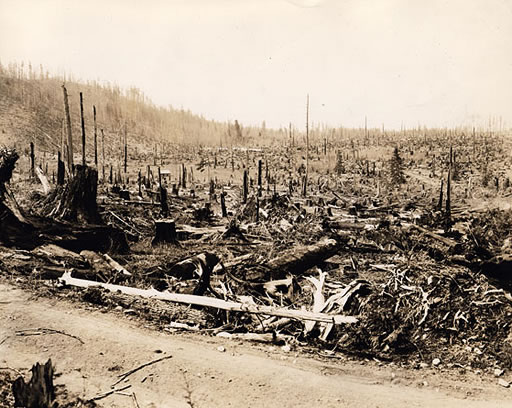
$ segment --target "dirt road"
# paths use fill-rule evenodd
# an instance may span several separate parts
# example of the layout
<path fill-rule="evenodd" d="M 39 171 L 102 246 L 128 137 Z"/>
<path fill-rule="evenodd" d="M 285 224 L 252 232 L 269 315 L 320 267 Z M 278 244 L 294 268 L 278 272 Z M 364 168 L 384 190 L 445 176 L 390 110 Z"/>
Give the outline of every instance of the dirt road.
<path fill-rule="evenodd" d="M 143 324 L 128 317 L 85 308 L 62 300 L 35 299 L 31 294 L 4 283 L 0 283 L 0 343 L 0 367 L 11 367 L 25 372 L 36 361 L 44 361 L 51 356 L 57 367 L 57 384 L 64 384 L 68 390 L 84 398 L 89 398 L 110 388 L 117 380 L 119 374 L 157 358 L 169 355 L 173 357 L 135 372 L 118 386 L 132 384 L 127 393 L 135 393 L 140 407 L 314 407 L 462 407 L 466 408 L 493 407 L 512 407 L 512 390 L 498 387 L 496 379 L 469 374 L 461 376 L 454 370 L 423 369 L 419 370 L 404 369 L 391 364 L 379 366 L 376 362 L 342 361 L 336 360 L 322 361 L 297 355 L 268 345 L 255 346 L 235 341 L 196 335 L 172 335 L 148 330 Z M 98 401 L 101 407 L 134 407 L 131 396 L 115 394 Z M 58 330 L 77 337 L 81 340 L 61 334 L 46 334 L 31 336 L 16 336 L 15 331 L 30 328 L 44 328 Z"/>

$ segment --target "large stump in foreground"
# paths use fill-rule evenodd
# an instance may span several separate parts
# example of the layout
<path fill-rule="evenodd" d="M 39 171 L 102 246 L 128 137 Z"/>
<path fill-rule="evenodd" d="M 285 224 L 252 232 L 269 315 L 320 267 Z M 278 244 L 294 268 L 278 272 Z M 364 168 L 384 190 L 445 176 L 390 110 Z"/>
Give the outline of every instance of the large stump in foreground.
<path fill-rule="evenodd" d="M 53 382 L 53 375 L 54 371 L 51 360 L 49 360 L 43 365 L 37 363 L 31 368 L 32 376 L 29 382 L 26 384 L 22 376 L 13 381 L 12 388 L 15 401 L 14 407 L 35 408 L 50 408 L 54 407 L 55 395 L 55 390 Z"/>
<path fill-rule="evenodd" d="M 17 161 L 19 156 L 14 149 L 2 148 L 0 150 L 0 242 L 6 245 L 10 245 L 14 242 L 22 240 L 31 241 L 31 233 L 33 229 L 22 213 L 7 184 L 11 178 Z"/>
<path fill-rule="evenodd" d="M 102 221 L 98 211 L 97 202 L 97 190 L 98 174 L 96 169 L 81 165 L 76 165 L 74 169 L 73 176 L 68 182 L 63 189 L 56 189 L 54 198 L 56 201 L 55 209 L 51 211 L 50 216 L 72 222 L 79 222 L 91 224 L 98 224 Z"/>

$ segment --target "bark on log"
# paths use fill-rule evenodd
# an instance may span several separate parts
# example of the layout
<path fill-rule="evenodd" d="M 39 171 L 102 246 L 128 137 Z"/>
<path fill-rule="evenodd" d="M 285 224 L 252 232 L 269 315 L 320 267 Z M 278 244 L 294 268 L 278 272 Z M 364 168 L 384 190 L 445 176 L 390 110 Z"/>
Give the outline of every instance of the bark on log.
<path fill-rule="evenodd" d="M 270 276 L 273 280 L 285 278 L 287 274 L 297 275 L 318 264 L 332 256 L 340 249 L 341 244 L 333 239 L 324 239 L 316 244 L 303 247 L 295 248 L 286 251 L 280 256 L 269 261 L 266 265 L 270 270 Z"/>
<path fill-rule="evenodd" d="M 80 279 L 72 278 L 70 273 L 65 273 L 60 280 L 63 284 L 82 288 L 95 287 L 101 287 L 113 292 L 120 292 L 129 295 L 174 302 L 178 303 L 208 307 L 231 311 L 274 316 L 286 317 L 301 320 L 308 320 L 336 324 L 348 324 L 357 323 L 358 319 L 353 316 L 337 315 L 331 315 L 323 313 L 316 313 L 300 310 L 294 310 L 283 308 L 276 308 L 269 306 L 262 306 L 250 303 L 244 303 L 224 300 L 194 295 L 160 292 L 154 289 L 145 290 L 131 287 L 90 281 Z"/>

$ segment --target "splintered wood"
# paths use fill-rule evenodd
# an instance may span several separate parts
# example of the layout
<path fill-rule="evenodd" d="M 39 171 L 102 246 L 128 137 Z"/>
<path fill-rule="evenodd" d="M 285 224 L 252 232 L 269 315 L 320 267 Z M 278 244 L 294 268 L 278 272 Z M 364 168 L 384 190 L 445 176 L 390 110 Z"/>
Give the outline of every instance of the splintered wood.
<path fill-rule="evenodd" d="M 195 305 L 214 308 L 231 311 L 282 317 L 286 317 L 301 320 L 308 320 L 327 323 L 340 324 L 346 324 L 357 323 L 358 319 L 352 316 L 334 315 L 297 310 L 293 310 L 268 306 L 260 306 L 253 304 L 229 301 L 201 296 L 162 292 L 152 289 L 147 290 L 111 284 L 96 282 L 74 278 L 67 272 L 58 280 L 63 284 L 82 288 L 99 287 L 106 289 L 112 292 L 119 292 L 124 294 L 185 304 Z"/>

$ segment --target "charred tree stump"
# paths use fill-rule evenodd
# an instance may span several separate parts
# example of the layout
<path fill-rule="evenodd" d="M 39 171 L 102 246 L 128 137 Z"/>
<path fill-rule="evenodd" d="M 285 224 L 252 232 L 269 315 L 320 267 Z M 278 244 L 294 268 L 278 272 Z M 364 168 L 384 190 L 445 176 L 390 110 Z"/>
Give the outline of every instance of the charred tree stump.
<path fill-rule="evenodd" d="M 167 189 L 163 187 L 160 187 L 160 200 L 162 216 L 166 218 L 169 214 L 169 209 L 167 201 Z"/>
<path fill-rule="evenodd" d="M 155 221 L 155 236 L 152 242 L 153 246 L 164 243 L 176 243 L 177 239 L 175 221 L 171 219 L 164 219 Z"/>
<path fill-rule="evenodd" d="M 35 177 L 35 161 L 34 144 L 32 141 L 30 144 L 30 177 L 33 178 Z"/>
<path fill-rule="evenodd" d="M 74 175 L 72 179 L 68 181 L 67 185 L 61 190 L 57 205 L 50 215 L 71 222 L 82 222 L 96 224 L 101 223 L 101 218 L 99 214 L 96 200 L 97 196 L 97 187 L 98 175 L 97 170 L 86 166 L 76 165 L 74 171 Z"/>
<path fill-rule="evenodd" d="M 187 170 L 184 164 L 182 164 L 182 185 L 183 189 L 186 189 L 187 183 L 186 181 L 187 177 Z"/>
<path fill-rule="evenodd" d="M 248 191 L 248 171 L 246 170 L 244 170 L 243 177 L 243 202 L 244 204 L 247 203 Z"/>
<path fill-rule="evenodd" d="M 23 377 L 19 377 L 13 382 L 12 387 L 13 395 L 15 400 L 14 407 L 34 408 L 50 408 L 54 406 L 55 394 L 55 390 L 53 382 L 53 375 L 54 371 L 50 358 L 44 365 L 36 364 L 31 367 L 32 377 L 28 383 L 25 383 Z"/>
<path fill-rule="evenodd" d="M 61 153 L 59 150 L 58 154 L 57 169 L 57 185 L 62 186 L 60 185 L 64 185 L 65 177 L 65 166 L 63 161 L 62 160 Z"/>
<path fill-rule="evenodd" d="M 222 217 L 224 218 L 228 216 L 225 200 L 226 193 L 224 192 L 222 192 L 220 196 L 221 204 Z"/>
<path fill-rule="evenodd" d="M 32 239 L 30 234 L 33 229 L 32 225 L 27 222 L 14 198 L 6 184 L 10 181 L 16 162 L 20 156 L 15 150 L 5 149 L 0 149 L 0 243 L 7 245 L 11 245 L 20 240 L 29 243 Z"/>
<path fill-rule="evenodd" d="M 439 211 L 442 211 L 443 207 L 443 193 L 444 181 L 445 180 L 441 179 L 441 183 L 439 199 L 437 207 Z"/>
<path fill-rule="evenodd" d="M 262 159 L 258 160 L 258 174 L 257 178 L 258 186 L 258 197 L 261 197 L 262 189 Z"/>

